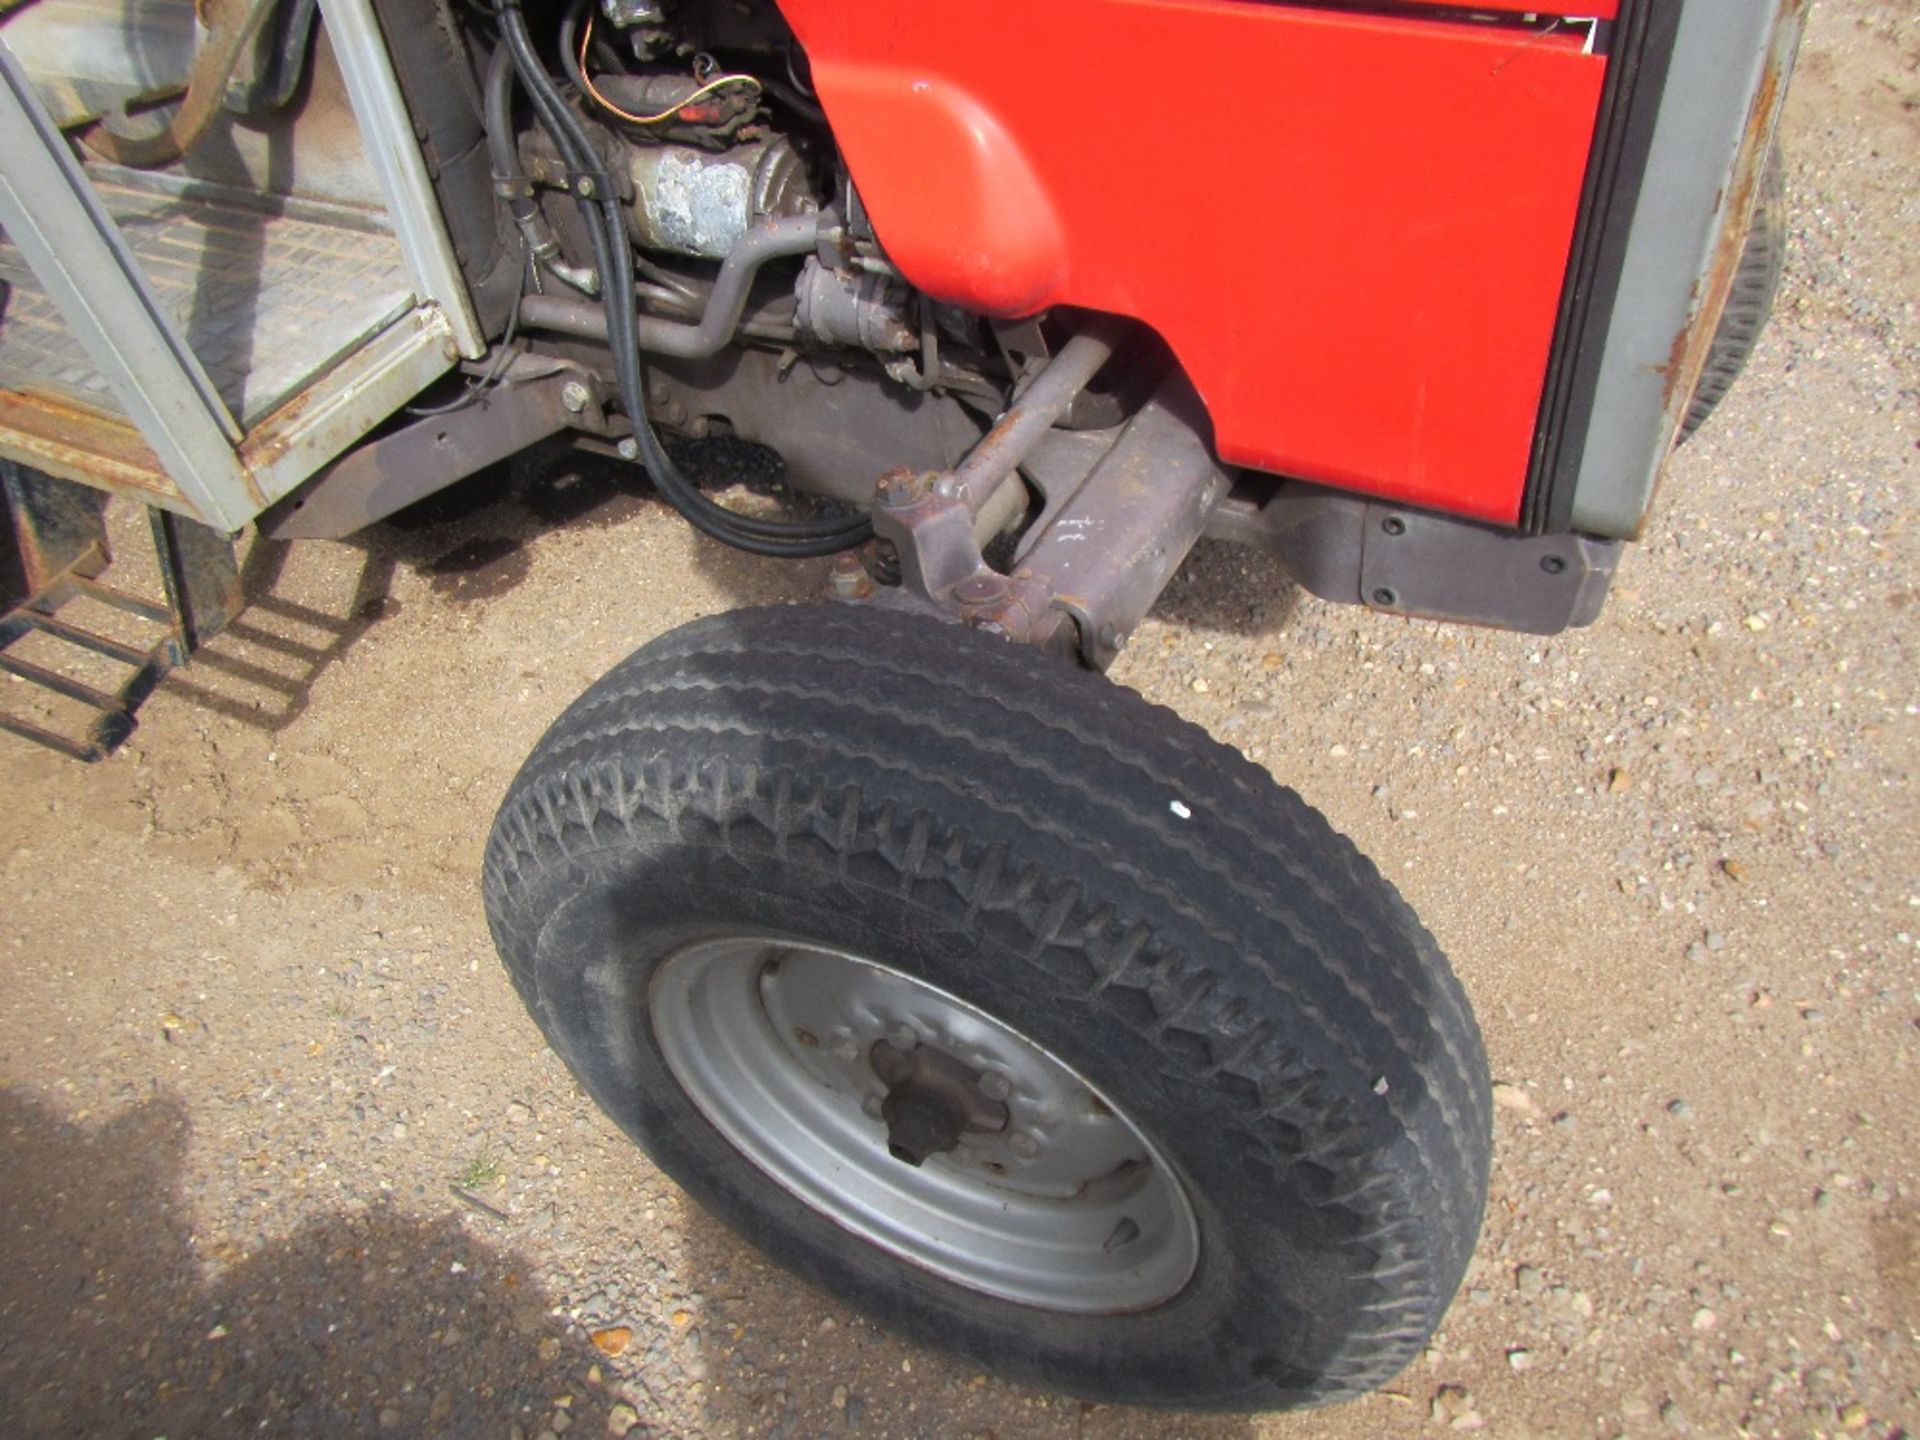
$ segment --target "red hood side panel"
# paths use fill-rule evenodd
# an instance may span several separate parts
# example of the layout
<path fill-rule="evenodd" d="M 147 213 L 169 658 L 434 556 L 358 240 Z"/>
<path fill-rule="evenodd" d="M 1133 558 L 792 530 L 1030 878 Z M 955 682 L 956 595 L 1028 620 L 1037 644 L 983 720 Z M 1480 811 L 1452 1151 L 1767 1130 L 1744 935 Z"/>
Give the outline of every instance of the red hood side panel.
<path fill-rule="evenodd" d="M 1065 303 L 1130 315 L 1154 327 L 1172 347 L 1207 403 L 1222 460 L 1506 524 L 1516 519 L 1604 67 L 1576 38 L 1441 20 L 1378 18 L 1221 0 L 780 0 L 811 61 L 817 89 L 883 245 L 908 277 L 935 297 L 1005 316 Z"/>

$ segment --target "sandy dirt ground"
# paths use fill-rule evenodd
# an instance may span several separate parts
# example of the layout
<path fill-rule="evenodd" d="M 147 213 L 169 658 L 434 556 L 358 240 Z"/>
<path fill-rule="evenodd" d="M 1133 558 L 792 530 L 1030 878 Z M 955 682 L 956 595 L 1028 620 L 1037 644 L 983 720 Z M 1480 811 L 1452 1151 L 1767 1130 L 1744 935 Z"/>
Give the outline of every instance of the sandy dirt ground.
<path fill-rule="evenodd" d="M 491 952 L 475 888 L 485 828 L 518 762 L 561 707 L 615 660 L 669 627 L 725 607 L 818 595 L 823 571 L 723 552 L 608 470 L 544 455 L 352 542 L 249 552 L 249 614 L 152 701 L 132 742 L 108 764 L 81 768 L 0 735 L 0 1431 L 43 1436 L 664 1434 L 729 1436 L 1338 1437 L 1480 1429 L 1492 1435 L 1900 1435 L 1920 1428 L 1919 834 L 1915 796 L 1916 105 L 1920 30 L 1908 5 L 1838 0 L 1816 6 L 1787 116 L 1792 242 L 1782 304 L 1744 383 L 1671 468 L 1648 543 L 1630 551 L 1600 623 L 1553 640 L 1439 628 L 1319 604 L 1259 554 L 1203 545 L 1128 650 L 1115 678 L 1201 722 L 1300 790 L 1378 859 L 1442 940 L 1479 1010 L 1499 1087 L 1492 1201 L 1476 1262 L 1431 1349 L 1382 1394 L 1308 1416 L 1190 1417 L 1091 1405 L 1007 1384 L 895 1340 L 767 1262 L 688 1203 L 582 1096 L 521 1010 Z"/>

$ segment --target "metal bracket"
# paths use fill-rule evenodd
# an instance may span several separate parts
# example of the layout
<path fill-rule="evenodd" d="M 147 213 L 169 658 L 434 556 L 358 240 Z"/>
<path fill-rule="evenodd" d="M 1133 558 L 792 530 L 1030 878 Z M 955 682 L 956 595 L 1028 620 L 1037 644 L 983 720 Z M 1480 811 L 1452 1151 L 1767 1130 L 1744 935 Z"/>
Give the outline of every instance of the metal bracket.
<path fill-rule="evenodd" d="M 524 356 L 506 367 L 494 385 L 475 394 L 471 402 L 438 414 L 429 413 L 373 441 L 358 446 L 259 517 L 260 532 L 273 539 L 343 538 L 570 426 L 604 434 L 606 426 L 591 373 L 568 363 Z"/>
<path fill-rule="evenodd" d="M 1218 538 L 1261 545 L 1274 551 L 1297 583 L 1320 598 L 1412 617 L 1463 622 L 1539 634 L 1590 624 L 1600 613 L 1623 543 L 1577 534 L 1531 535 L 1288 482 L 1260 506 L 1237 498 L 1217 511 L 1209 533 Z"/>
<path fill-rule="evenodd" d="M 899 590 L 876 590 L 867 603 L 912 604 L 1104 670 L 1112 661 L 1195 542 L 1231 483 L 1199 431 L 1200 404 L 1183 378 L 1174 377 L 1126 424 L 1076 488 L 1053 503 L 1025 544 L 1020 565 L 1008 575 L 986 565 L 978 542 L 972 489 L 956 482 L 974 460 L 947 477 L 892 471 L 879 482 L 873 516 L 876 535 L 898 550 L 902 583 Z M 991 434 L 976 453 L 998 449 Z M 848 598 L 866 598 L 853 586 Z"/>

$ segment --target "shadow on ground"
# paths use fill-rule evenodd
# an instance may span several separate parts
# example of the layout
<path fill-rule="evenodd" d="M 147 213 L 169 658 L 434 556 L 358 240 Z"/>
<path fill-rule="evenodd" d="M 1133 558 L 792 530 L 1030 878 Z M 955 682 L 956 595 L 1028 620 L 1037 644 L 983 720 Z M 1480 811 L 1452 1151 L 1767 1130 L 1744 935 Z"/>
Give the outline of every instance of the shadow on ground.
<path fill-rule="evenodd" d="M 391 593 L 394 575 L 404 568 L 422 575 L 435 595 L 458 607 L 480 607 L 515 590 L 531 573 L 533 548 L 550 531 L 618 526 L 658 501 L 639 467 L 549 441 L 427 498 L 345 541 L 363 556 L 350 585 L 322 605 L 293 601 L 282 592 L 290 545 L 257 538 L 248 547 L 242 577 L 248 608 L 166 684 L 169 692 L 256 729 L 279 732 L 304 713 L 313 684 L 369 629 L 398 610 Z M 1244 546 L 1202 541 L 1154 607 L 1155 617 L 1206 633 L 1245 636 L 1279 635 L 1289 623 L 1301 594 L 1273 556 Z M 684 470 L 708 486 L 731 487 L 725 503 L 766 515 L 818 513 L 814 503 L 781 487 L 778 460 L 762 448 L 717 439 L 675 447 Z M 789 561 L 757 557 L 713 541 L 701 541 L 693 557 L 700 572 L 741 606 L 827 599 L 827 560 Z M 589 577 L 617 589 L 622 576 Z"/>
<path fill-rule="evenodd" d="M 0 1091 L 0 1245 L 0 1407 L 8 1434 L 21 1436 L 490 1435 L 541 1431 L 557 1396 L 570 1393 L 583 1434 L 602 1435 L 610 1398 L 587 1382 L 591 1348 L 564 1333 L 521 1256 L 471 1237 L 453 1216 L 423 1220 L 383 1204 L 326 1217 L 221 1267 L 210 1279 L 178 1187 L 189 1128 L 183 1104 L 166 1096 L 132 1107 L 95 1130 L 73 1125 L 16 1089 Z"/>
<path fill-rule="evenodd" d="M 1274 554 L 1254 546 L 1204 539 L 1197 544 L 1151 610 L 1151 617 L 1203 633 L 1245 637 L 1276 636 L 1287 629 L 1297 610 L 1303 593 Z"/>
<path fill-rule="evenodd" d="M 1248 1440 L 1254 1427 L 1245 1415 L 1207 1415 L 1098 1404 L 990 1377 L 974 1362 L 909 1342 L 867 1321 L 849 1306 L 786 1271 L 697 1205 L 689 1204 L 681 1234 L 683 1279 L 701 1293 L 693 1323 L 650 1360 L 651 1369 L 702 1379 L 703 1430 L 716 1434 L 760 1434 L 779 1440 L 856 1435 L 883 1437 L 966 1437 L 970 1440 Z"/>

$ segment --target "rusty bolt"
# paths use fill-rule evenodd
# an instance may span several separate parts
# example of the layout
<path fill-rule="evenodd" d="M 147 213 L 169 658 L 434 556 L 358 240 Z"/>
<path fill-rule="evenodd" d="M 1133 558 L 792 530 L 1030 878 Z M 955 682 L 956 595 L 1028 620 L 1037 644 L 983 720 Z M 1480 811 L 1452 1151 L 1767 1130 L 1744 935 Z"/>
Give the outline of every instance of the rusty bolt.
<path fill-rule="evenodd" d="M 872 580 L 858 556 L 852 552 L 844 552 L 834 558 L 829 573 L 829 589 L 836 598 L 851 601 L 864 599 L 872 593 L 874 588 Z"/>
<path fill-rule="evenodd" d="M 900 467 L 882 474 L 876 485 L 876 499 L 881 506 L 898 507 L 910 505 L 918 499 L 922 488 L 922 478 L 906 467 Z"/>
<path fill-rule="evenodd" d="M 562 387 L 560 394 L 561 403 L 568 412 L 578 414 L 586 409 L 592 398 L 591 390 L 581 381 L 568 381 Z"/>
<path fill-rule="evenodd" d="M 954 586 L 953 596 L 960 604 L 975 605 L 988 603 L 1004 594 L 1005 587 L 1000 577 L 989 572 L 981 572 L 963 579 Z"/>

